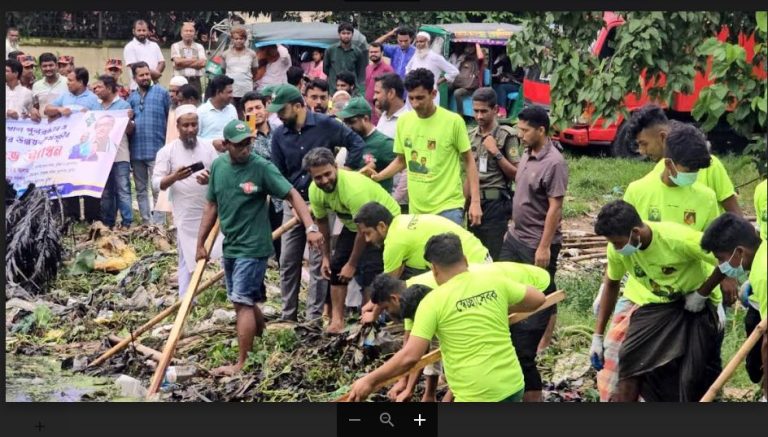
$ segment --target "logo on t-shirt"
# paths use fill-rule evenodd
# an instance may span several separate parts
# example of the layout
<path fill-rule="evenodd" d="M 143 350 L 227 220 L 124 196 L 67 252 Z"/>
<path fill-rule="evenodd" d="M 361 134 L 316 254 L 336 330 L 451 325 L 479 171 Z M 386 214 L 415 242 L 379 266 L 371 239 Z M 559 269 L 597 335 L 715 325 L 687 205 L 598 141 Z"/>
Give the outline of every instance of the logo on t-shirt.
<path fill-rule="evenodd" d="M 427 149 L 432 151 L 436 149 L 436 140 L 434 139 L 428 139 L 427 144 Z"/>
<path fill-rule="evenodd" d="M 657 222 L 661 221 L 661 213 L 659 208 L 655 206 L 651 206 L 649 209 L 648 214 L 648 220 L 651 221 Z"/>
<path fill-rule="evenodd" d="M 258 191 L 258 186 L 251 182 L 246 182 L 239 184 L 239 186 L 243 191 L 246 194 L 250 194 L 256 191 Z"/>
<path fill-rule="evenodd" d="M 634 273 L 635 277 L 640 278 L 644 277 L 647 275 L 646 274 L 640 265 L 635 265 L 634 268 Z"/>
<path fill-rule="evenodd" d="M 365 164 L 367 164 L 374 163 L 375 165 L 376 160 L 374 156 L 372 154 L 368 153 L 369 154 L 365 154 L 363 157 Z"/>
<path fill-rule="evenodd" d="M 489 302 L 495 301 L 498 299 L 498 295 L 494 290 L 490 290 L 468 298 L 460 300 L 456 302 L 456 309 L 459 313 L 473 308 L 479 306 L 483 305 Z"/>
<path fill-rule="evenodd" d="M 407 148 L 412 148 L 412 142 L 410 138 L 406 138 L 404 142 L 404 147 Z"/>
<path fill-rule="evenodd" d="M 695 225 L 696 221 L 696 211 L 692 210 L 686 210 L 684 213 L 684 223 L 690 226 L 691 225 Z"/>
<path fill-rule="evenodd" d="M 674 274 L 677 270 L 675 267 L 671 266 L 662 266 L 661 270 L 664 275 L 669 275 Z"/>

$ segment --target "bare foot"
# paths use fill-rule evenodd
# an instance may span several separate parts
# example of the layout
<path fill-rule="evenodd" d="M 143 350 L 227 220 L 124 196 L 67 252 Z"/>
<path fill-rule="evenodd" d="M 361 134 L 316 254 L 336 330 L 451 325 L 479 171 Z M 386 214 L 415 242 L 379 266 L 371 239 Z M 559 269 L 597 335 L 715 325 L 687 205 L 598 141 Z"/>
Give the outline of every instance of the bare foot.
<path fill-rule="evenodd" d="M 216 368 L 211 371 L 211 374 L 216 377 L 223 376 L 232 376 L 238 373 L 242 370 L 243 364 L 238 363 L 233 365 L 223 366 Z"/>
<path fill-rule="evenodd" d="M 344 333 L 344 325 L 340 323 L 331 323 L 326 329 L 326 333 L 331 334 L 340 334 Z"/>

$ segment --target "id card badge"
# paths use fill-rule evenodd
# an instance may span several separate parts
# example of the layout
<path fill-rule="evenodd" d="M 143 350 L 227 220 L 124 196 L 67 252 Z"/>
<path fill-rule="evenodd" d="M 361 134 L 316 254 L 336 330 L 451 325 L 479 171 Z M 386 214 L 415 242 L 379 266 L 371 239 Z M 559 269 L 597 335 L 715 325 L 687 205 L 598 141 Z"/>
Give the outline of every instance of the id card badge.
<path fill-rule="evenodd" d="M 479 172 L 484 173 L 486 173 L 488 169 L 488 165 L 487 156 L 481 156 L 479 157 L 478 158 L 479 168 Z"/>

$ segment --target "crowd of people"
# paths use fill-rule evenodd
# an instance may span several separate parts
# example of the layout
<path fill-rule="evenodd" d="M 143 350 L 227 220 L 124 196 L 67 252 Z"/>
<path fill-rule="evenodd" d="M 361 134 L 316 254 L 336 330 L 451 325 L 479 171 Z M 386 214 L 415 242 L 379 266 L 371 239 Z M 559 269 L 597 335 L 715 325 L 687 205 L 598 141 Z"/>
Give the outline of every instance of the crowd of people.
<path fill-rule="evenodd" d="M 8 29 L 6 49 L 14 49 L 6 61 L 6 119 L 54 120 L 82 110 L 126 111 L 131 120 L 120 143 L 101 198 L 82 198 L 85 221 L 100 220 L 111 227 L 134 225 L 130 177 L 134 179 L 141 223 L 163 225 L 170 211 L 177 236 L 179 296 L 186 292 L 196 260 L 221 258 L 228 297 L 237 313 L 238 362 L 213 370 L 216 376 L 241 372 L 255 339 L 264 332 L 265 273 L 272 257 L 279 269 L 283 321 L 299 321 L 299 295 L 305 254 L 310 277 L 303 320 L 324 323 L 328 334 L 343 334 L 350 311 L 364 324 L 404 323 L 403 350 L 352 386 L 350 400 L 364 400 L 383 380 L 405 374 L 387 393 L 392 400 L 410 400 L 421 375 L 406 373 L 431 347 L 441 347 L 442 362 L 426 367 L 423 401 L 434 401 L 441 374 L 450 388 L 443 401 L 541 401 L 543 384 L 535 357 L 547 345 L 556 321 L 556 305 L 509 326 L 508 313 L 536 311 L 556 289 L 555 276 L 563 241 L 562 214 L 570 171 L 544 108 L 533 106 L 521 110 L 513 127 L 499 121 L 501 95 L 494 88 L 467 81 L 488 58 L 479 46 L 467 45 L 450 61 L 429 49 L 430 35 L 400 26 L 371 43 L 367 53 L 351 43 L 354 29 L 348 22 L 338 25 L 339 42 L 324 51 L 314 50 L 309 61 L 295 67 L 285 47 L 275 44 L 257 52 L 247 47 L 248 34 L 244 26 L 231 29 L 231 46 L 222 54 L 222 74 L 205 78 L 206 52 L 194 39 L 195 25 L 186 22 L 171 49 L 172 77 L 168 90 L 158 84 L 166 65 L 158 45 L 148 39 L 148 23 L 138 20 L 121 59 L 110 59 L 94 78 L 71 57 L 43 53 L 37 58 L 18 51 L 18 29 Z M 608 240 L 605 278 L 596 300 L 597 320 L 590 352 L 602 401 L 686 401 L 699 399 L 720 372 L 725 310 L 740 298 L 749 311 L 745 328 L 749 334 L 766 315 L 766 180 L 757 187 L 755 202 L 760 233 L 743 217 L 734 186 L 721 162 L 711 154 L 704 134 L 691 125 L 668 120 L 662 108 L 648 104 L 631 115 L 630 129 L 643 155 L 659 162 L 649 174 L 630 184 L 623 199 L 604 205 L 597 217 L 594 231 Z M 471 99 L 476 125 L 469 130 L 463 117 L 438 105 L 440 81 L 450 82 L 457 97 Z M 764 338 L 746 360 L 751 379 L 765 390 L 768 343 Z M 65 207 L 68 218 L 81 219 L 80 198 L 68 198 Z M 218 219 L 221 233 L 210 252 L 203 245 Z M 272 242 L 271 233 L 297 217 L 300 222 Z M 123 67 L 130 71 L 130 84 L 121 84 Z M 43 78 L 29 79 L 38 65 Z"/>

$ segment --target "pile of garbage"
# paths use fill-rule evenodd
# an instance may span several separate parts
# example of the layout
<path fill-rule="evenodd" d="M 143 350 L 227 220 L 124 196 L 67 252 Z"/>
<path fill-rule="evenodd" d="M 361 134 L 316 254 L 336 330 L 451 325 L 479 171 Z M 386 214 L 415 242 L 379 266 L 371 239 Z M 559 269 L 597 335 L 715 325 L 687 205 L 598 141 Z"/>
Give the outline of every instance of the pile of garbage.
<path fill-rule="evenodd" d="M 49 197 L 49 193 L 30 184 L 19 199 L 15 199 L 15 195 L 6 199 L 6 240 L 5 269 L 6 283 L 12 287 L 19 287 L 37 293 L 45 292 L 50 281 L 56 277 L 63 257 L 62 237 L 66 234 L 67 223 L 63 217 L 60 198 L 55 204 Z M 6 194 L 9 195 L 9 184 L 6 180 Z"/>

